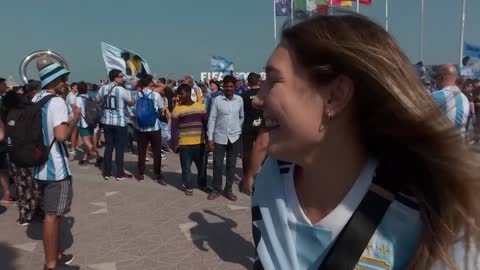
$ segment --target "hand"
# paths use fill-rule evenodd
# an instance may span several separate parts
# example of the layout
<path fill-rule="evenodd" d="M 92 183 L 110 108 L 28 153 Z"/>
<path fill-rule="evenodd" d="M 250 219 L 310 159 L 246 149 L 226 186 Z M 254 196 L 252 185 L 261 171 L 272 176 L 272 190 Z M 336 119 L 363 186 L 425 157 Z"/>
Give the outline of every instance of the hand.
<path fill-rule="evenodd" d="M 213 141 L 208 141 L 208 147 L 210 152 L 214 152 L 215 146 Z"/>
<path fill-rule="evenodd" d="M 240 183 L 240 188 L 241 192 L 246 193 L 244 194 L 250 195 L 253 193 L 254 177 L 251 177 L 245 176 Z"/>

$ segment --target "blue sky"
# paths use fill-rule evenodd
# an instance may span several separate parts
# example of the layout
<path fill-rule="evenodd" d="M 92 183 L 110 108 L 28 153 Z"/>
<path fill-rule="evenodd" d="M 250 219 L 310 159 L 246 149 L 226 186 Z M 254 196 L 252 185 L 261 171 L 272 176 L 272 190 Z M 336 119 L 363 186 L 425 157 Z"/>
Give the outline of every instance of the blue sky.
<path fill-rule="evenodd" d="M 104 41 L 120 47 L 132 49 L 147 59 L 154 73 L 178 78 L 187 73 L 192 73 L 198 80 L 200 71 L 208 71 L 210 56 L 221 55 L 233 61 L 237 71 L 261 71 L 276 42 L 273 37 L 272 0 L 138 0 L 134 1 L 116 0 L 89 0 L 77 1 L 55 0 L 3 0 L 0 18 L 0 31 L 3 35 L 0 44 L 0 77 L 12 75 L 18 80 L 18 66 L 22 58 L 32 51 L 48 48 L 58 52 L 66 58 L 72 70 L 71 81 L 81 80 L 98 81 L 106 76 L 100 49 L 100 42 Z M 425 0 L 424 63 L 459 62 L 459 38 L 461 11 L 461 0 Z M 418 62 L 419 46 L 420 0 L 389 0 L 390 12 L 389 29 L 413 62 Z M 480 45 L 480 0 L 467 0 L 467 9 L 465 41 Z M 385 0 L 374 0 L 371 7 L 361 6 L 361 12 L 379 23 L 384 24 Z M 37 74 L 31 74 L 32 79 Z"/>

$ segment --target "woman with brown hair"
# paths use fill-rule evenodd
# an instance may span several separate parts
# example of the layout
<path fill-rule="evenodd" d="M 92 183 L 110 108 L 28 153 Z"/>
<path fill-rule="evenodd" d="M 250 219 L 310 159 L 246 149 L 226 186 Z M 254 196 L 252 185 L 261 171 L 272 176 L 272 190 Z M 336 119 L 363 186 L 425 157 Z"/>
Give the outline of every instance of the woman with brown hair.
<path fill-rule="evenodd" d="M 479 163 L 463 142 L 461 136 L 424 90 L 407 58 L 393 38 L 381 27 L 359 14 L 314 17 L 283 30 L 281 42 L 266 64 L 267 80 L 253 102 L 264 111 L 265 126 L 268 130 L 270 158 L 266 161 L 256 180 L 252 206 L 253 230 L 258 256 L 253 269 L 480 269 L 476 248 L 479 221 L 480 193 Z"/>

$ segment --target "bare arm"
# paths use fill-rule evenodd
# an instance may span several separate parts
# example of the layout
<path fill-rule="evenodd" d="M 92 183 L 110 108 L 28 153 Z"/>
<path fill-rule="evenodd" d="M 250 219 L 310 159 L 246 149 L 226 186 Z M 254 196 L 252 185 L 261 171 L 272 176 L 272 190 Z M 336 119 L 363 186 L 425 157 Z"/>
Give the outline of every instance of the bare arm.
<path fill-rule="evenodd" d="M 268 146 L 269 140 L 268 131 L 264 129 L 261 129 L 257 137 L 252 149 L 251 155 L 251 159 L 246 172 L 242 180 L 241 188 L 242 192 L 243 192 L 249 195 L 253 192 L 254 177 L 259 170 L 263 162 L 267 156 L 268 150 Z"/>

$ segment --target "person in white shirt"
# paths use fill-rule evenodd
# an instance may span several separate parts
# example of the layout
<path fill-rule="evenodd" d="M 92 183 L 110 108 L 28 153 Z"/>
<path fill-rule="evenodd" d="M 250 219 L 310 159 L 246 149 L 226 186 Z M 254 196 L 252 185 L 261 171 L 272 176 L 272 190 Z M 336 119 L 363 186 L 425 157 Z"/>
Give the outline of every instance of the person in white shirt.
<path fill-rule="evenodd" d="M 144 98 L 148 99 L 153 105 L 153 111 L 149 112 L 153 114 L 154 120 L 151 126 L 145 126 L 143 127 L 138 124 L 138 112 L 136 109 L 137 119 L 135 127 L 135 132 L 138 145 L 138 178 L 139 182 L 144 182 L 145 166 L 148 145 L 151 144 L 154 157 L 154 167 L 153 165 L 154 175 L 153 180 L 165 186 L 166 184 L 161 173 L 161 151 L 162 145 L 160 125 L 160 115 L 164 105 L 163 104 L 160 94 L 152 90 L 155 85 L 153 81 L 153 76 L 146 74 L 148 75 L 143 75 L 137 83 L 137 86 L 141 88 L 135 95 L 138 106 L 140 101 Z"/>
<path fill-rule="evenodd" d="M 75 81 L 70 84 L 70 91 L 67 96 L 66 99 L 67 108 L 69 113 L 70 114 L 73 112 L 73 106 L 75 105 L 76 99 L 78 92 L 78 85 Z M 70 152 L 71 154 L 75 154 L 77 150 L 78 144 L 78 139 L 79 135 L 77 127 L 75 127 L 70 137 Z M 73 115 L 69 115 L 69 117 L 73 116 Z"/>
<path fill-rule="evenodd" d="M 68 138 L 75 126 L 80 114 L 79 108 L 73 107 L 73 118 L 70 122 L 68 119 L 67 106 L 64 100 L 56 95 L 61 92 L 67 83 L 70 72 L 57 63 L 54 63 L 40 68 L 39 74 L 42 81 L 42 91 L 33 97 L 32 102 L 38 102 L 50 95 L 55 95 L 42 108 L 42 126 L 44 134 L 44 144 L 49 145 L 53 142 L 48 158 L 47 163 L 32 168 L 34 180 L 37 182 L 42 195 L 41 201 L 42 209 L 45 214 L 43 225 L 43 238 L 46 262 L 44 269 L 48 270 L 63 267 L 62 269 L 79 269 L 75 267 L 64 265 L 70 263 L 73 259 L 73 255 L 59 254 L 60 223 L 61 217 L 68 213 L 70 210 L 73 195 L 72 180 L 67 151 L 64 141 Z"/>
<path fill-rule="evenodd" d="M 86 149 L 85 150 L 82 158 L 79 162 L 79 165 L 86 165 L 88 162 L 88 158 L 93 155 L 96 159 L 95 165 L 99 166 L 104 159 L 99 155 L 97 150 L 93 143 L 94 129 L 96 128 L 93 126 L 89 126 L 85 120 L 86 114 L 86 104 L 87 100 L 91 100 L 94 102 L 93 98 L 87 95 L 87 84 L 84 82 L 79 82 L 77 85 L 78 90 L 78 94 L 75 101 L 74 106 L 80 109 L 81 115 L 78 121 L 77 125 L 77 129 L 84 145 Z"/>
<path fill-rule="evenodd" d="M 124 171 L 124 149 L 127 143 L 127 130 L 128 118 L 126 114 L 126 106 L 130 106 L 135 104 L 135 99 L 131 96 L 130 91 L 127 90 L 122 86 L 124 82 L 122 71 L 114 69 L 109 72 L 109 78 L 111 83 L 103 86 L 98 92 L 97 97 L 97 101 L 102 103 L 103 107 L 102 116 L 100 122 L 103 127 L 105 139 L 105 148 L 103 164 L 103 170 L 102 174 L 105 180 L 108 180 L 112 173 L 112 157 L 113 151 L 115 148 L 116 178 L 117 182 L 134 178 L 133 176 Z"/>

